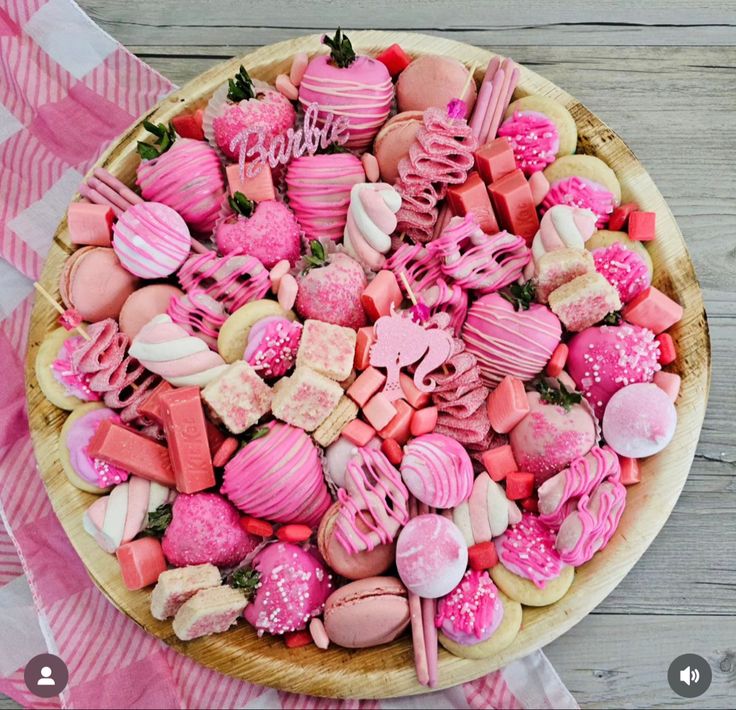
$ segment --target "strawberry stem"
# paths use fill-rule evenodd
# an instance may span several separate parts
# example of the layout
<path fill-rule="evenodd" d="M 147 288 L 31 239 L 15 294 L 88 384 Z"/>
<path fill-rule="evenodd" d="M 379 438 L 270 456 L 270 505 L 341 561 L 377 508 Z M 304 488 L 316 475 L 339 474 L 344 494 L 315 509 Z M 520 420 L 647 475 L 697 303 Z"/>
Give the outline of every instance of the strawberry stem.
<path fill-rule="evenodd" d="M 238 72 L 235 77 L 228 80 L 228 91 L 227 98 L 231 101 L 236 103 L 245 100 L 251 99 L 255 97 L 255 92 L 252 80 L 245 68 L 241 65 Z"/>
<path fill-rule="evenodd" d="M 500 293 L 503 298 L 513 304 L 516 311 L 524 310 L 528 310 L 535 297 L 535 286 L 534 282 L 530 280 L 523 284 L 515 283 L 511 284 L 508 290 Z"/>
<path fill-rule="evenodd" d="M 162 538 L 166 530 L 172 519 L 172 506 L 168 502 L 157 507 L 155 511 L 149 512 L 148 517 L 147 526 L 143 531 L 143 535 Z"/>
<path fill-rule="evenodd" d="M 234 212 L 245 217 L 249 217 L 252 215 L 255 208 L 255 202 L 246 197 L 242 192 L 236 191 L 234 195 L 228 198 L 228 203 Z"/>
<path fill-rule="evenodd" d="M 351 43 L 347 36 L 342 33 L 341 28 L 338 27 L 333 39 L 326 35 L 322 36 L 322 43 L 331 48 L 330 55 L 333 63 L 340 68 L 347 68 L 355 61 L 356 56 Z"/>
<path fill-rule="evenodd" d="M 168 150 L 173 144 L 176 137 L 175 132 L 170 122 L 168 126 L 162 123 L 157 124 L 144 120 L 143 124 L 147 131 L 156 137 L 153 145 L 142 141 L 137 141 L 137 151 L 142 159 L 147 160 L 155 159 Z"/>
<path fill-rule="evenodd" d="M 558 380 L 559 389 L 542 380 L 535 386 L 543 401 L 549 404 L 557 405 L 563 407 L 565 411 L 569 411 L 573 405 L 581 403 L 582 399 L 582 395 L 578 392 L 568 390 L 563 383 Z"/>
<path fill-rule="evenodd" d="M 233 588 L 243 590 L 249 600 L 253 597 L 260 583 L 260 576 L 257 571 L 243 567 L 236 570 L 232 573 L 229 584 Z"/>

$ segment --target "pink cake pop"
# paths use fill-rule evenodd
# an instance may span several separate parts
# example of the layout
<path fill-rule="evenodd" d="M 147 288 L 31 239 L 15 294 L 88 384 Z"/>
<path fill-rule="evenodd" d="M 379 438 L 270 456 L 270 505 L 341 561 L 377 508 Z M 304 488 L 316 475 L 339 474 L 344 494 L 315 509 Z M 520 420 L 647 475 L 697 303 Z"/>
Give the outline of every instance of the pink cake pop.
<path fill-rule="evenodd" d="M 292 160 L 288 167 L 285 178 L 289 204 L 308 239 L 326 238 L 337 241 L 343 237 L 350 201 L 351 189 L 355 184 L 364 182 L 366 178 L 362 163 L 357 157 L 349 153 L 308 155 Z"/>
<path fill-rule="evenodd" d="M 396 548 L 396 566 L 402 581 L 410 591 L 425 599 L 434 599 L 444 596 L 457 586 L 464 574 L 467 566 L 468 554 L 466 545 L 461 532 L 449 518 L 434 514 L 425 514 L 413 518 L 408 522 L 399 535 Z"/>
<path fill-rule="evenodd" d="M 505 137 L 512 146 L 517 167 L 521 169 L 527 176 L 544 169 L 555 160 L 560 147 L 560 137 L 556 124 L 547 115 L 534 111 L 514 111 L 513 115 L 506 119 L 498 130 L 498 137 Z"/>
<path fill-rule="evenodd" d="M 395 250 L 385 263 L 385 268 L 390 270 L 395 274 L 400 285 L 405 288 L 403 281 L 400 277 L 402 271 L 414 293 L 418 295 L 422 293 L 428 288 L 434 286 L 436 282 L 442 275 L 440 261 L 428 251 L 426 247 L 420 244 L 413 244 L 399 243 Z"/>
<path fill-rule="evenodd" d="M 438 601 L 435 619 L 435 624 L 448 639 L 463 645 L 473 645 L 489 639 L 500 625 L 504 614 L 504 609 L 498 591 L 487 571 L 468 570 L 460 582 L 449 594 Z"/>
<path fill-rule="evenodd" d="M 277 635 L 305 629 L 310 620 L 322 612 L 326 600 L 333 588 L 331 576 L 313 548 L 305 549 L 297 545 L 285 542 L 276 542 L 259 551 L 251 563 L 258 579 L 255 595 L 245 609 L 244 617 L 257 631 L 259 636 L 265 632 Z"/>
<path fill-rule="evenodd" d="M 469 498 L 473 484 L 473 470 L 471 461 L 463 446 L 458 442 L 444 435 L 434 433 L 419 436 L 404 447 L 404 456 L 401 463 L 401 476 L 410 492 L 420 501 L 432 507 L 441 508 L 453 508 Z"/>
<path fill-rule="evenodd" d="M 555 204 L 546 211 L 540 221 L 540 227 L 532 242 L 532 254 L 536 264 L 544 254 L 554 250 L 566 248 L 578 250 L 584 249 L 585 243 L 596 230 L 596 216 L 592 211 L 564 204 Z"/>
<path fill-rule="evenodd" d="M 113 248 L 122 265 L 134 275 L 150 279 L 165 277 L 176 271 L 189 254 L 191 246 L 191 237 L 186 223 L 176 211 L 162 203 L 146 202 L 134 206 L 123 212 L 113 227 Z"/>
<path fill-rule="evenodd" d="M 594 259 L 596 270 L 600 273 L 617 289 L 622 303 L 627 303 L 635 297 L 651 284 L 651 277 L 648 267 L 641 255 L 627 248 L 619 242 L 615 242 L 606 247 L 593 250 L 592 254 Z"/>
<path fill-rule="evenodd" d="M 659 344 L 651 330 L 637 326 L 624 323 L 618 326 L 593 326 L 575 335 L 568 344 L 569 352 L 566 364 L 567 371 L 593 408 L 598 418 L 602 417 L 605 407 L 613 394 L 626 385 L 641 382 L 651 382 L 655 373 L 661 369 L 659 362 Z"/>
<path fill-rule="evenodd" d="M 622 456 L 630 458 L 642 458 L 656 454 L 667 446 L 674 435 L 677 422 L 677 412 L 668 394 L 655 384 L 640 383 L 628 385 L 614 394 L 609 401 L 603 416 L 602 426 L 604 438 L 611 448 Z"/>
<path fill-rule="evenodd" d="M 582 177 L 573 176 L 552 182 L 550 188 L 540 206 L 539 211 L 543 214 L 554 205 L 562 204 L 580 208 L 588 209 L 596 215 L 596 226 L 602 230 L 607 224 L 610 215 L 616 205 L 615 197 L 607 188 L 600 184 Z"/>
<path fill-rule="evenodd" d="M 429 243 L 427 249 L 429 253 L 440 261 L 442 273 L 463 288 L 476 290 L 482 293 L 496 291 L 519 279 L 524 268 L 532 256 L 524 239 L 504 231 L 491 236 L 482 231 L 475 216 L 470 213 L 464 217 L 455 217 L 451 219 L 439 238 Z"/>
<path fill-rule="evenodd" d="M 394 91 L 390 75 L 384 64 L 368 56 L 356 56 L 347 37 L 338 29 L 334 38 L 323 37 L 321 41 L 332 49 L 330 55 L 320 55 L 313 58 L 307 67 L 299 87 L 299 100 L 304 110 L 312 103 L 319 103 L 318 125 L 324 125 L 328 112 L 338 116 L 345 116 L 348 120 L 349 139 L 345 145 L 349 149 L 364 150 L 369 146 L 389 114 Z"/>
<path fill-rule="evenodd" d="M 302 523 L 315 527 L 332 502 L 325 483 L 318 452 L 310 436 L 300 429 L 271 420 L 264 428 L 268 429 L 268 433 L 245 444 L 235 456 L 226 464 L 222 492 L 242 511 L 248 515 L 282 523 Z"/>
<path fill-rule="evenodd" d="M 468 351 L 476 356 L 485 383 L 494 387 L 508 374 L 526 382 L 541 372 L 560 341 L 562 329 L 558 318 L 545 305 L 531 304 L 527 310 L 515 310 L 513 305 L 499 294 L 493 293 L 481 297 L 471 306 L 462 333 Z"/>
<path fill-rule="evenodd" d="M 252 326 L 248 334 L 248 338 L 243 358 L 263 377 L 268 379 L 281 377 L 287 373 L 294 365 L 302 331 L 302 325 L 279 316 L 274 316 L 261 319 Z"/>
<path fill-rule="evenodd" d="M 160 202 L 174 209 L 195 232 L 208 235 L 214 227 L 225 193 L 225 186 L 221 163 L 215 151 L 203 141 L 179 138 L 167 151 L 152 159 L 142 161 L 138 167 L 136 181 L 144 198 L 149 201 Z"/>
<path fill-rule="evenodd" d="M 508 571 L 529 580 L 538 588 L 544 589 L 549 581 L 558 577 L 565 566 L 554 546 L 555 537 L 553 532 L 539 520 L 538 516 L 528 513 L 524 513 L 520 522 L 509 527 L 507 531 L 495 541 L 497 553 L 500 561 Z"/>

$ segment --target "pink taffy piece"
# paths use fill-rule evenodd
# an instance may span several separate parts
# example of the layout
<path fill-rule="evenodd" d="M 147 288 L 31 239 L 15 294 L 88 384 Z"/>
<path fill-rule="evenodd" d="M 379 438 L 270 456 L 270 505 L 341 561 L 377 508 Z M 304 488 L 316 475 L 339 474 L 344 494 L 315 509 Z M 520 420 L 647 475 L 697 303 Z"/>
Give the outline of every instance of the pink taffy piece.
<path fill-rule="evenodd" d="M 509 433 L 526 415 L 529 411 L 529 404 L 522 381 L 509 375 L 507 375 L 490 394 L 486 404 L 491 425 L 496 432 L 503 434 Z"/>
<path fill-rule="evenodd" d="M 387 368 L 387 380 L 383 393 L 392 401 L 401 397 L 402 392 L 399 380 L 400 369 L 417 363 L 413 379 L 415 385 L 420 391 L 431 392 L 435 387 L 435 382 L 427 376 L 438 369 L 449 357 L 452 351 L 452 339 L 445 331 L 435 328 L 426 328 L 395 312 L 391 315 L 379 318 L 375 325 L 376 342 L 371 349 L 370 361 L 373 366 Z"/>

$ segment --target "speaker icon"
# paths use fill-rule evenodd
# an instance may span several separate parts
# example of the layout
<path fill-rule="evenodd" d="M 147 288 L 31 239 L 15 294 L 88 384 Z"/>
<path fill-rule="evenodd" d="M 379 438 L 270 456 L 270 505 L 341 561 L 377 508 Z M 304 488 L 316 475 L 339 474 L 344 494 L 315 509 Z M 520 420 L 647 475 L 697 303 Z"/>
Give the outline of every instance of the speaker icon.
<path fill-rule="evenodd" d="M 691 682 L 697 684 L 700 679 L 700 674 L 697 668 L 692 669 L 688 664 L 684 669 L 680 670 L 679 677 L 680 681 L 690 686 Z"/>

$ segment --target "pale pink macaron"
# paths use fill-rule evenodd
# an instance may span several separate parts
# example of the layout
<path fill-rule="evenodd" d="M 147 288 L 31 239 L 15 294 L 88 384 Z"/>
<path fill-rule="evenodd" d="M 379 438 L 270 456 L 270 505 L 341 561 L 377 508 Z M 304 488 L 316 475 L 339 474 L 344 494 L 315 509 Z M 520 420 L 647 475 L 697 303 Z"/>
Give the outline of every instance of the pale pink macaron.
<path fill-rule="evenodd" d="M 76 308 L 83 320 L 91 323 L 109 318 L 117 318 L 124 303 L 137 286 L 139 281 L 136 277 L 124 268 L 111 248 L 90 246 L 77 250 L 67 260 L 61 273 L 59 287 L 61 298 L 65 306 Z"/>
<path fill-rule="evenodd" d="M 413 60 L 399 77 L 396 88 L 399 111 L 422 111 L 430 107 L 445 108 L 452 99 L 460 98 L 465 101 L 469 116 L 475 103 L 477 92 L 474 80 L 467 83 L 469 72 L 465 65 L 456 59 L 438 55 L 423 55 Z M 459 94 L 468 83 L 462 96 Z"/>
<path fill-rule="evenodd" d="M 331 642 L 347 648 L 366 648 L 392 642 L 406 629 L 410 622 L 410 613 L 407 590 L 403 584 L 394 577 L 378 576 L 355 581 L 338 589 L 329 596 L 325 604 L 324 617 L 324 626 Z"/>
<path fill-rule="evenodd" d="M 166 312 L 172 298 L 184 296 L 183 292 L 174 286 L 167 284 L 151 284 L 135 291 L 127 298 L 120 311 L 119 320 L 120 330 L 126 334 L 132 341 L 141 329 L 145 325 L 155 316 Z"/>
<path fill-rule="evenodd" d="M 399 177 L 398 166 L 400 161 L 408 156 L 409 150 L 415 141 L 419 129 L 423 126 L 422 111 L 405 111 L 394 116 L 386 122 L 377 135 L 374 144 L 374 155 L 379 167 L 381 179 L 392 185 Z"/>
<path fill-rule="evenodd" d="M 399 534 L 396 549 L 396 564 L 401 580 L 409 590 L 424 598 L 438 598 L 450 592 L 460 582 L 467 567 L 468 557 L 468 549 L 461 531 L 449 518 L 435 514 L 424 514 L 411 519 Z"/>

